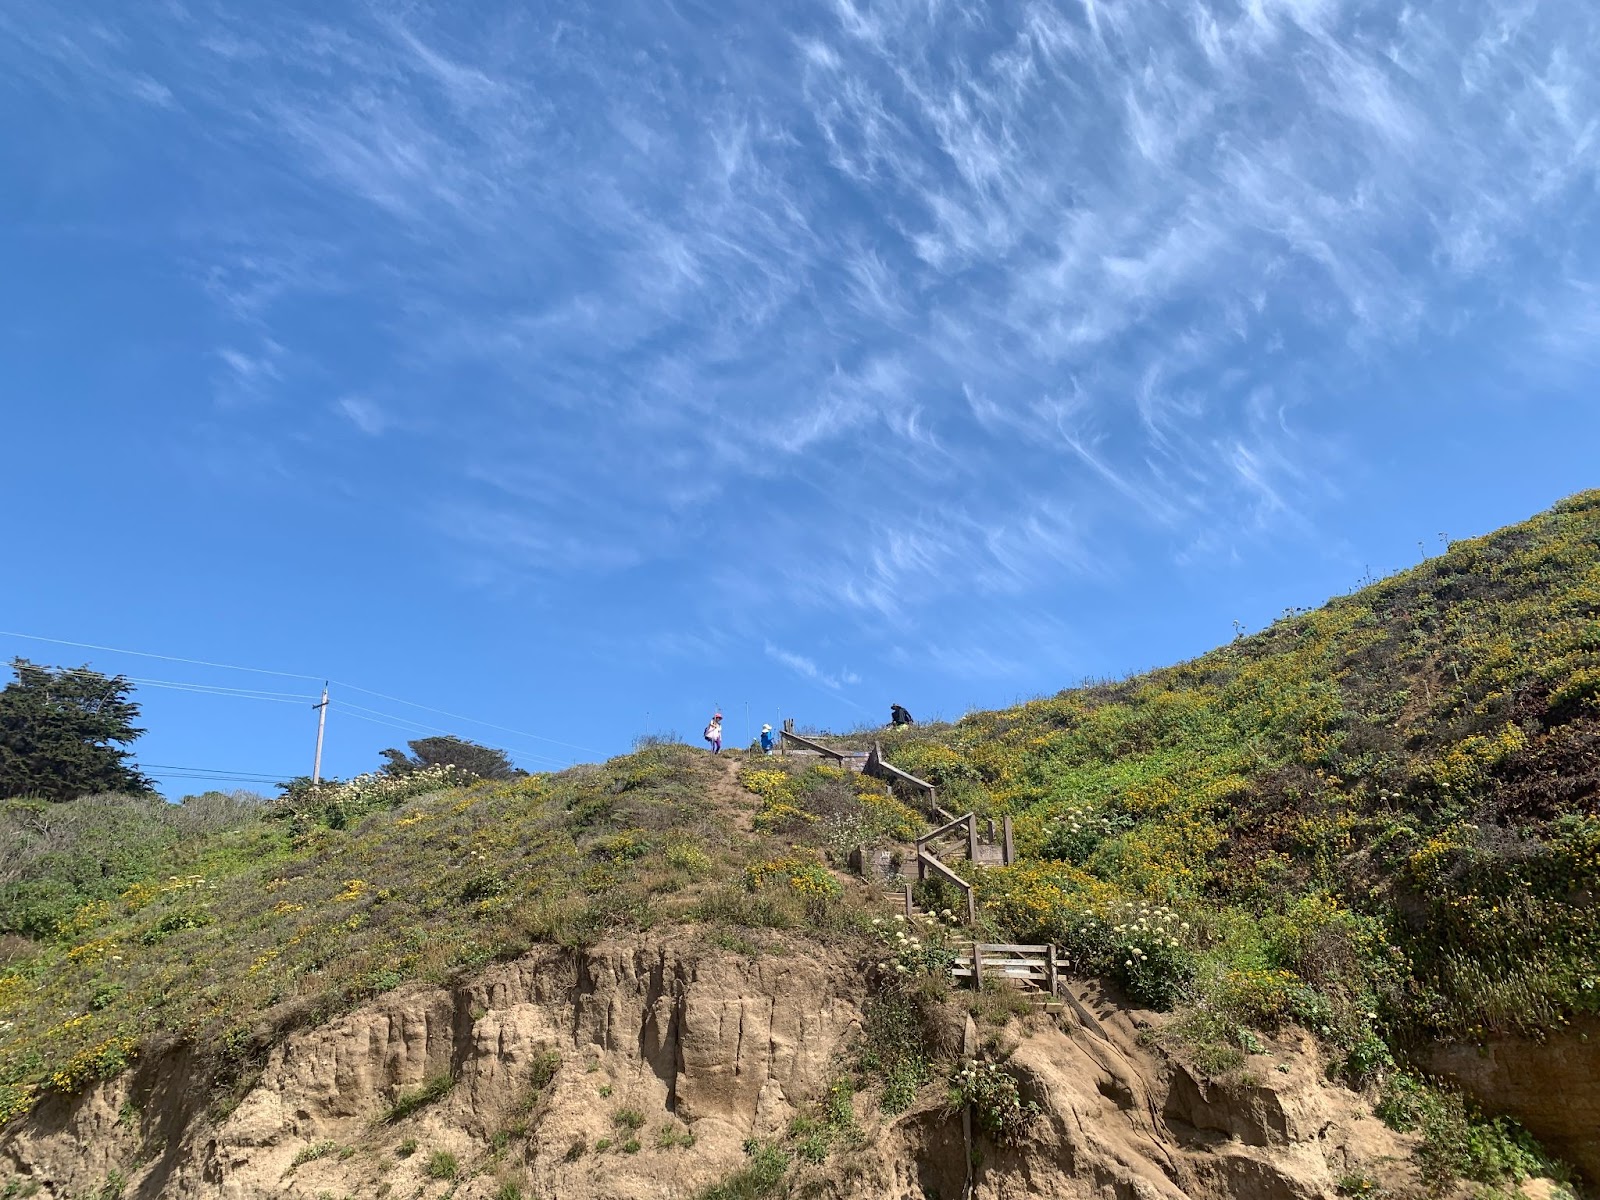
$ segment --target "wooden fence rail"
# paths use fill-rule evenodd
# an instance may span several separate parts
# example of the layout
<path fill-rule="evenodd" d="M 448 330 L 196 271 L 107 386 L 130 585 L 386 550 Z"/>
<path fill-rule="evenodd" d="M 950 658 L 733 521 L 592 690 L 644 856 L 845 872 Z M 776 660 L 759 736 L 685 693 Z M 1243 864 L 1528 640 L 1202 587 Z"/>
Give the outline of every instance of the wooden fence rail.
<path fill-rule="evenodd" d="M 842 766 L 853 756 L 795 733 L 787 729 L 780 731 L 780 738 L 786 742 L 792 742 L 805 749 L 816 753 L 824 757 L 830 758 Z"/>
<path fill-rule="evenodd" d="M 1034 983 L 1052 996 L 1056 993 L 1059 973 L 1055 945 L 973 944 L 952 968 L 952 976 L 972 979 L 975 987 L 981 987 L 985 979 L 998 978 Z"/>

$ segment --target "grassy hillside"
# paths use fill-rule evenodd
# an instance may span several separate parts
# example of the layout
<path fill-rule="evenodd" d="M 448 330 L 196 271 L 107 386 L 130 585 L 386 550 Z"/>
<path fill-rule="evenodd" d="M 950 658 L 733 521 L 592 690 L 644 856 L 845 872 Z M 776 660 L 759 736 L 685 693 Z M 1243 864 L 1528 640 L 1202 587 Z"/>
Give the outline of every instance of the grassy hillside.
<path fill-rule="evenodd" d="M 983 926 L 995 939 L 1056 941 L 1081 973 L 1111 977 L 1138 1003 L 1177 1010 L 1171 1045 L 1216 1072 L 1242 1063 L 1258 1031 L 1292 1020 L 1320 1035 L 1353 1083 L 1385 1078 L 1389 1118 L 1444 1130 L 1462 1144 L 1438 1169 L 1493 1178 L 1536 1162 L 1512 1130 L 1468 1143 L 1464 1107 L 1413 1087 L 1392 1069 L 1424 1040 L 1548 1029 L 1600 1002 L 1600 492 L 1587 492 L 1520 526 L 1452 546 L 1447 555 L 1180 666 L 939 726 L 883 735 L 895 762 L 941 786 L 946 807 L 1015 816 L 1021 862 L 979 874 Z M 363 781 L 266 807 L 212 797 L 173 807 L 130 798 L 0 805 L 0 1122 L 16 1117 L 47 1092 L 71 1092 L 178 1038 L 213 1056 L 225 1104 L 273 1038 L 413 978 L 445 979 L 545 940 L 574 946 L 652 924 L 702 922 L 712 940 L 743 954 L 795 938 L 854 939 L 866 963 L 880 957 L 868 914 L 836 877 L 851 845 L 904 841 L 918 822 L 875 783 L 767 760 L 742 770 L 685 746 L 653 745 L 605 764 L 498 785 L 427 775 Z M 898 1097 L 932 1077 L 905 1025 L 874 1018 L 863 1057 Z M 876 1014 L 903 1014 L 905 994 L 888 987 Z"/>
<path fill-rule="evenodd" d="M 608 763 L 502 784 L 460 782 L 443 772 L 358 780 L 302 799 L 264 805 L 207 796 L 177 807 L 137 797 L 99 797 L 64 805 L 13 801 L 0 808 L 0 1123 L 19 1115 L 47 1092 L 69 1093 L 121 1070 L 141 1054 L 180 1038 L 214 1056 L 223 1086 L 240 1083 L 272 1039 L 412 979 L 447 980 L 543 941 L 575 946 L 661 923 L 704 922 L 731 948 L 754 953 L 771 931 L 832 939 L 864 922 L 814 852 L 800 856 L 764 820 L 752 823 L 760 801 L 735 782 L 734 763 L 680 746 L 658 744 Z M 817 776 L 836 806 L 860 807 L 850 786 Z"/>
<path fill-rule="evenodd" d="M 888 739 L 895 762 L 942 786 L 948 807 L 1015 813 L 1025 863 L 983 875 L 980 888 L 990 921 L 1010 935 L 1078 944 L 1083 966 L 1119 976 L 1129 991 L 1181 996 L 1204 1011 L 1219 1040 L 1238 1042 L 1238 1029 L 1291 1016 L 1324 1033 L 1345 1051 L 1358 1078 L 1419 1039 L 1550 1028 L 1576 1012 L 1600 1013 L 1600 695 L 1600 492 L 1583 493 L 1525 524 L 1451 546 L 1447 554 L 1314 611 L 1287 614 L 1269 629 L 1174 668 Z M 1103 935 L 1103 919 L 1127 899 L 1173 907 L 1191 925 L 1158 974 Z"/>

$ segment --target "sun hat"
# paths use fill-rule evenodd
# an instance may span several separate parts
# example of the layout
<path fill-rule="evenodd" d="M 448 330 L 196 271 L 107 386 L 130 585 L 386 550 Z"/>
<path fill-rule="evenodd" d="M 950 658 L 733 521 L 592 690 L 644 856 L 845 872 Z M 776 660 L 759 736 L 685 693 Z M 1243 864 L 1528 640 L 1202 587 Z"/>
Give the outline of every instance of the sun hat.
<path fill-rule="evenodd" d="M 763 724 L 762 729 L 763 732 L 770 732 L 772 727 L 768 724 Z"/>

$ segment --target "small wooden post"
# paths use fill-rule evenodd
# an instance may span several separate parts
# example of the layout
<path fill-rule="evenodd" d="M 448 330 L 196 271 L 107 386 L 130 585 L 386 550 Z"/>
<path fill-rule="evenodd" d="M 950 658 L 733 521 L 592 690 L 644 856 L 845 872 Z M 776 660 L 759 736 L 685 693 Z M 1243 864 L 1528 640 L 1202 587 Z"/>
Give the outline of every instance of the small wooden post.
<path fill-rule="evenodd" d="M 1013 864 L 1015 855 L 1014 851 L 1012 817 L 1008 814 L 1002 817 L 1003 843 L 1003 864 L 1008 866 Z"/>
<path fill-rule="evenodd" d="M 913 916 L 913 904 L 912 885 L 910 880 L 906 880 L 903 894 L 905 915 L 908 920 Z"/>
<path fill-rule="evenodd" d="M 972 975 L 975 989 L 981 991 L 983 982 L 982 967 L 982 946 L 974 941 L 972 952 L 973 971 Z"/>
<path fill-rule="evenodd" d="M 978 848 L 979 842 L 977 821 L 974 814 L 968 814 L 967 818 L 968 846 L 967 855 L 969 862 L 977 863 L 978 859 Z"/>
<path fill-rule="evenodd" d="M 968 925 L 975 925 L 976 921 L 976 913 L 975 890 L 969 885 L 966 890 L 967 912 Z"/>
<path fill-rule="evenodd" d="M 1055 944 L 1051 943 L 1047 949 L 1047 981 L 1049 993 L 1053 1000 L 1057 994 L 1057 979 L 1058 973 Z"/>

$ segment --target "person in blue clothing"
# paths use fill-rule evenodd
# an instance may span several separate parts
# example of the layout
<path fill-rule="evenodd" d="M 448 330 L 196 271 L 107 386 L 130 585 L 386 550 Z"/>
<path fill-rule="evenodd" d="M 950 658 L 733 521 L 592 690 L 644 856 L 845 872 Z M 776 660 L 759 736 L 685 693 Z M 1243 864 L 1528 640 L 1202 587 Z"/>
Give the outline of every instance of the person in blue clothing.
<path fill-rule="evenodd" d="M 762 751 L 764 755 L 770 755 L 774 748 L 774 735 L 770 724 L 763 724 L 760 736 L 760 743 Z"/>

